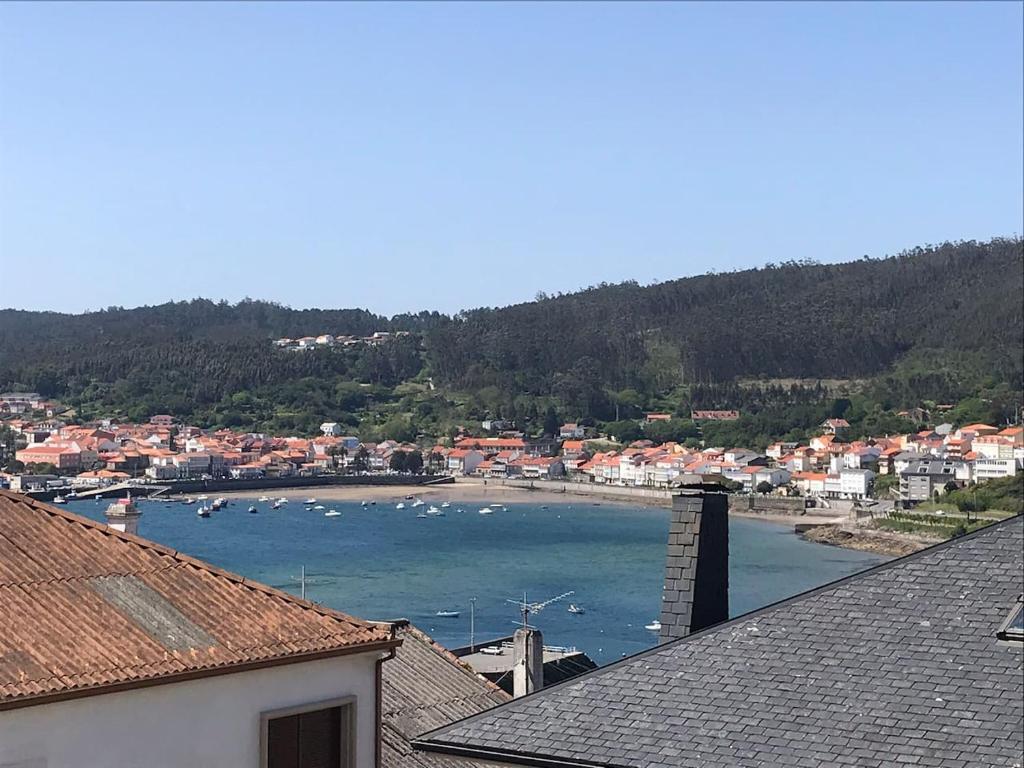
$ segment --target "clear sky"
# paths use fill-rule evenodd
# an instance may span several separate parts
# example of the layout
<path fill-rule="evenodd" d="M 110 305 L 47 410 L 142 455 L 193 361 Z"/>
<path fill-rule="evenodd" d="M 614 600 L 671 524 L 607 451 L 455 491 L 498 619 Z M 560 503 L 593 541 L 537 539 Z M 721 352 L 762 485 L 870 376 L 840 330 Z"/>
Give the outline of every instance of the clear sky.
<path fill-rule="evenodd" d="M 834 261 L 884 255 L 920 244 L 1021 233 L 1024 205 L 1022 3 L 712 4 L 368 4 L 236 3 L 214 4 L 0 4 L 0 306 L 71 311 L 190 298 L 265 298 L 294 306 L 361 307 L 384 313 L 506 304 L 606 281 L 650 281 L 800 258 Z"/>

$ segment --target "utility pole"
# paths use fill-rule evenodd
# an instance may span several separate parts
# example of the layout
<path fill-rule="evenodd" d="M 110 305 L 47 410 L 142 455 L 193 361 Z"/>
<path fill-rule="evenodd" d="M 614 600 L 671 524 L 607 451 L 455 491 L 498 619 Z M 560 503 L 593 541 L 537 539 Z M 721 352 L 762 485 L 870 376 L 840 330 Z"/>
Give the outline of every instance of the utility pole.
<path fill-rule="evenodd" d="M 475 605 L 477 598 L 473 596 L 470 600 L 470 651 L 471 653 L 475 652 Z"/>
<path fill-rule="evenodd" d="M 306 586 L 305 567 L 303 564 L 301 567 L 300 581 L 301 587 L 301 598 L 305 601 L 306 595 Z"/>

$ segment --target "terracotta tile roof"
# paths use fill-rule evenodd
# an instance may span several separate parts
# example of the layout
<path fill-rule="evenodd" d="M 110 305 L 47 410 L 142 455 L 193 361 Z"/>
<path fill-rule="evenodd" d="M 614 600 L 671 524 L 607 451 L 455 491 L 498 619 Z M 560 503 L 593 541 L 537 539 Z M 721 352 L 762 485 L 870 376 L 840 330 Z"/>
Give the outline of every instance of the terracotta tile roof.
<path fill-rule="evenodd" d="M 153 684 L 392 646 L 394 642 L 385 629 L 229 573 L 150 541 L 115 531 L 102 524 L 10 492 L 0 491 L 0 710 L 129 687 Z"/>

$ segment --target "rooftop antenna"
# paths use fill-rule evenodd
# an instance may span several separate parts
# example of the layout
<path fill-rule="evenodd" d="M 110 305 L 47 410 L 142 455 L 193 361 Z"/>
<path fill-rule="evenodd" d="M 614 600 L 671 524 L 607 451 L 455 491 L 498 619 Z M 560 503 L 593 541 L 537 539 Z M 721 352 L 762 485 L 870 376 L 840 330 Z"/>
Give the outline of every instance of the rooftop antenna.
<path fill-rule="evenodd" d="M 532 628 L 528 621 L 531 615 L 539 613 L 548 605 L 568 597 L 574 595 L 574 591 L 569 591 L 551 598 L 545 601 L 532 603 L 528 601 L 527 594 L 524 590 L 524 592 L 522 600 L 512 599 L 506 599 L 506 602 L 511 603 L 517 606 L 521 614 L 521 624 L 523 628 Z"/>

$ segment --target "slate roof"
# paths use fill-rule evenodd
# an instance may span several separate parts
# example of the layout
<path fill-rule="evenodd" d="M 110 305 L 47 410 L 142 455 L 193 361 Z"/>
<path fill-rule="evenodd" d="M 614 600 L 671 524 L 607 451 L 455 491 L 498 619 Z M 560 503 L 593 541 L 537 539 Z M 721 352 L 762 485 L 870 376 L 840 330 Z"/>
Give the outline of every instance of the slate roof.
<path fill-rule="evenodd" d="M 504 691 L 469 669 L 455 656 L 405 620 L 393 624 L 396 636 L 403 641 L 395 656 L 384 663 L 382 673 L 382 768 L 440 768 L 465 764 L 460 761 L 443 755 L 412 750 L 411 741 L 424 733 L 493 707 L 511 699 Z"/>
<path fill-rule="evenodd" d="M 388 629 L 300 600 L 288 594 L 229 573 L 160 545 L 17 494 L 0 490 L 0 710 L 119 689 L 394 646 Z"/>
<path fill-rule="evenodd" d="M 426 735 L 417 746 L 487 759 L 535 765 L 625 766 L 639 768 L 697 766 L 871 766 L 916 765 L 943 768 L 1020 766 L 1024 749 L 1024 679 L 1022 644 L 997 640 L 996 633 L 1024 591 L 1023 519 L 1017 517 L 746 615 Z"/>

